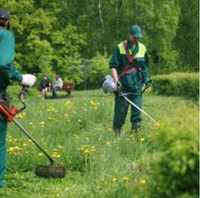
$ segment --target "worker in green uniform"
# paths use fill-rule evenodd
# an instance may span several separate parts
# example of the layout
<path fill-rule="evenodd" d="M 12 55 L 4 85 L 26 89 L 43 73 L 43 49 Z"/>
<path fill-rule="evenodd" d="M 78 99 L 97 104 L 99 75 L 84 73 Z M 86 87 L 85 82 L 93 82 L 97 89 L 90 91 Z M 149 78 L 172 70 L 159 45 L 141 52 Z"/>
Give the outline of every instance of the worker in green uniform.
<path fill-rule="evenodd" d="M 128 39 L 118 44 L 114 51 L 111 59 L 109 63 L 112 70 L 112 76 L 120 92 L 127 93 L 127 97 L 138 106 L 142 108 L 142 94 L 143 90 L 145 90 L 150 87 L 151 82 L 148 69 L 148 58 L 146 49 L 145 45 L 138 41 L 143 36 L 141 28 L 137 25 L 133 25 L 130 29 Z M 128 110 L 129 105 L 127 101 L 117 92 L 115 95 L 115 105 L 113 125 L 113 130 L 118 136 L 121 132 L 122 127 L 125 122 L 126 117 Z M 131 117 L 132 131 L 137 132 L 141 126 L 141 115 L 140 111 L 133 107 L 131 107 Z"/>
<path fill-rule="evenodd" d="M 21 82 L 22 85 L 27 86 L 31 86 L 35 83 L 36 79 L 36 77 L 32 75 L 28 74 L 23 75 L 17 70 L 13 64 L 14 57 L 15 51 L 15 39 L 13 33 L 10 31 L 9 14 L 7 11 L 0 9 L 0 100 L 2 100 L 7 101 L 7 97 L 6 90 L 8 86 L 12 80 Z M 6 166 L 6 140 L 7 122 L 4 116 L 5 115 L 0 114 L 0 188 L 5 187 L 6 183 L 4 178 Z"/>

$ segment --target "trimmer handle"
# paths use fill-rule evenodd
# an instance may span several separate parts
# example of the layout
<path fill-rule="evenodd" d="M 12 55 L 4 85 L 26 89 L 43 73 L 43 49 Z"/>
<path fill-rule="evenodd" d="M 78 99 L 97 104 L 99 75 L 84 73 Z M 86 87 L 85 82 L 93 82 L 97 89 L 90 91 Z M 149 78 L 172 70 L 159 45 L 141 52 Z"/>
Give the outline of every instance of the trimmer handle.
<path fill-rule="evenodd" d="M 26 109 L 26 104 L 24 98 L 28 91 L 28 87 L 23 85 L 21 90 L 18 96 L 18 97 L 20 101 L 23 106 L 19 109 L 18 110 L 17 114 L 18 113 L 19 113 Z"/>
<path fill-rule="evenodd" d="M 22 107 L 20 108 L 18 108 L 12 105 L 13 106 L 9 106 L 9 105 L 5 100 L 1 99 L 0 102 L 0 113 L 2 113 L 5 117 L 8 122 L 12 122 L 14 119 L 15 115 L 23 111 L 24 109 L 25 111 L 26 106 L 25 102 L 23 98 L 24 95 L 27 91 L 27 87 L 25 87 L 23 86 L 21 90 L 19 95 L 18 96 L 19 99 L 22 104 Z"/>

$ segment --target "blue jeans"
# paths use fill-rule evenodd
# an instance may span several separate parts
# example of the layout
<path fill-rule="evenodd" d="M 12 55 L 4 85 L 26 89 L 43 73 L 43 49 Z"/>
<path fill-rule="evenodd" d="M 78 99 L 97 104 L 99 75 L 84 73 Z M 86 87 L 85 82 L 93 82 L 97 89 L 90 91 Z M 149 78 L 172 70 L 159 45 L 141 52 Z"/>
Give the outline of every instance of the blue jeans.
<path fill-rule="evenodd" d="M 1 118 L 1 115 L 0 117 L 0 188 L 5 186 L 5 178 L 4 180 L 6 165 L 6 141 L 7 121 Z"/>

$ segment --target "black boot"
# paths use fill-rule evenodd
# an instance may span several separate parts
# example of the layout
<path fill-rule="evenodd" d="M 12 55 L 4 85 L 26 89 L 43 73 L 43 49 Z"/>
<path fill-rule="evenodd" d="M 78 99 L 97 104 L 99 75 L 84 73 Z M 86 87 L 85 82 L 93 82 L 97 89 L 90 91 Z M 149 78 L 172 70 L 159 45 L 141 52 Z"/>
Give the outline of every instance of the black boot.
<path fill-rule="evenodd" d="M 134 123 L 132 126 L 132 130 L 131 128 L 132 132 L 137 132 L 135 133 L 139 132 L 139 131 L 141 127 L 141 123 L 139 122 Z"/>
<path fill-rule="evenodd" d="M 114 128 L 113 130 L 116 136 L 120 136 L 121 134 L 121 128 Z"/>

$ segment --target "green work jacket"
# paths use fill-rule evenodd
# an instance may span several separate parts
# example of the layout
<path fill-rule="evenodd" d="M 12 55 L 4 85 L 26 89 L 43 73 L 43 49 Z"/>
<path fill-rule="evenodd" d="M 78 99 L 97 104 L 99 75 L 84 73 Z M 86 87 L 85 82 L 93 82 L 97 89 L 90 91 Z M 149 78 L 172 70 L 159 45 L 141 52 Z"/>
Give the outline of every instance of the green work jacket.
<path fill-rule="evenodd" d="M 134 47 L 128 41 L 128 46 L 129 54 L 133 55 L 134 59 L 134 60 L 131 66 L 137 68 L 137 71 L 129 74 L 124 75 L 120 77 L 120 81 L 122 82 L 123 87 L 125 91 L 140 92 L 141 92 L 142 86 L 150 81 L 150 79 L 148 67 L 148 58 L 146 50 L 146 48 L 142 43 L 138 42 Z M 119 76 L 124 71 L 125 67 L 129 66 L 130 67 L 126 52 L 126 50 L 123 43 L 127 41 L 122 41 L 124 42 L 119 43 L 115 49 L 113 53 L 112 57 L 109 63 L 110 67 L 111 68 L 115 68 L 117 71 Z"/>
<path fill-rule="evenodd" d="M 20 72 L 17 70 L 13 64 L 13 62 L 15 55 L 15 40 L 14 36 L 12 32 L 4 28 L 0 27 L 0 91 L 6 89 L 10 81 L 11 80 L 20 81 L 22 80 L 22 76 Z"/>

